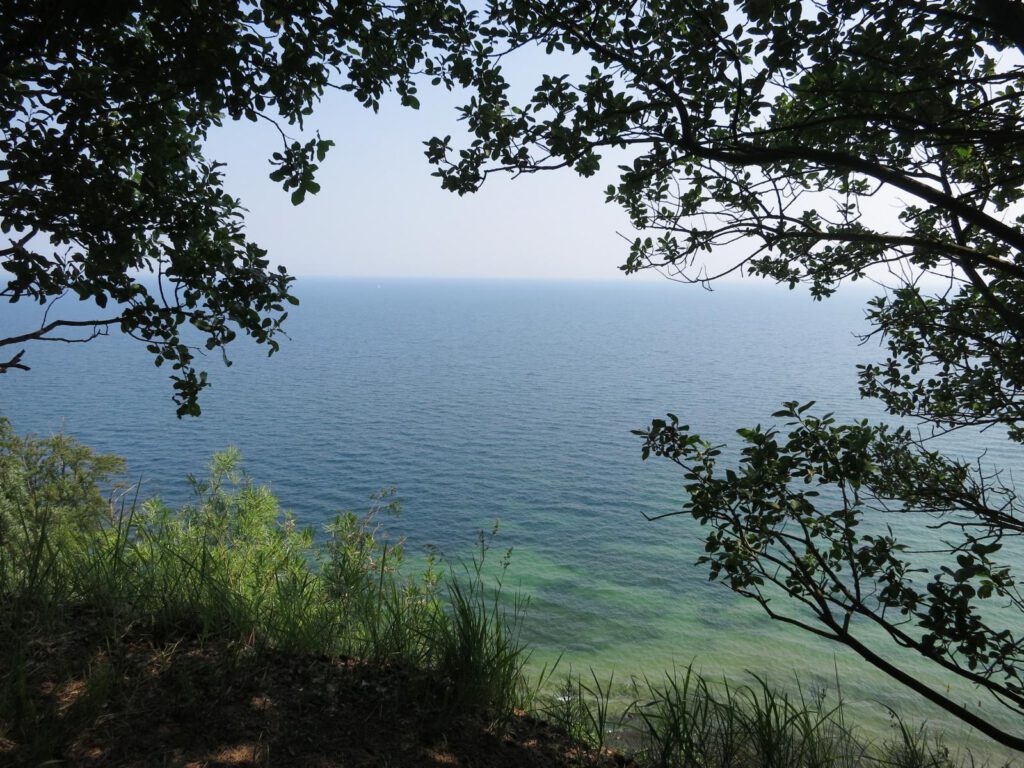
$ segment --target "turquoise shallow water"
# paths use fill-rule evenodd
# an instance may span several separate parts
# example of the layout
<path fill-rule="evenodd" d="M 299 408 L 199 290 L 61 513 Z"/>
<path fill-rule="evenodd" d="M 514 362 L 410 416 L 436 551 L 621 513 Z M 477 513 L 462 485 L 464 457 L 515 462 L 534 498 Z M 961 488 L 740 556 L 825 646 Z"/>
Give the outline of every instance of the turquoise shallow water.
<path fill-rule="evenodd" d="M 232 444 L 242 449 L 251 476 L 270 486 L 303 521 L 318 525 L 338 509 L 363 509 L 371 492 L 395 484 L 407 512 L 391 526 L 415 547 L 434 545 L 450 555 L 469 552 L 478 531 L 502 520 L 495 548 L 514 548 L 510 581 L 532 597 L 525 628 L 538 666 L 564 652 L 563 665 L 616 673 L 618 680 L 694 662 L 710 675 L 740 679 L 748 669 L 784 684 L 833 687 L 837 668 L 847 698 L 867 725 L 881 733 L 887 726 L 883 703 L 938 724 L 952 741 L 968 743 L 971 737 L 885 677 L 866 670 L 850 654 L 770 621 L 691 565 L 703 548 L 698 527 L 681 517 L 646 523 L 642 517 L 671 511 L 679 498 L 680 479 L 670 466 L 640 460 L 639 440 L 629 432 L 672 410 L 713 441 L 729 442 L 736 427 L 770 423 L 780 401 L 818 399 L 821 408 L 849 418 L 879 415 L 878 406 L 857 397 L 855 363 L 881 355 L 876 346 L 859 346 L 852 332 L 862 326 L 864 293 L 849 290 L 822 305 L 780 288 L 742 284 L 709 292 L 673 284 L 303 280 L 296 289 L 303 302 L 287 324 L 291 340 L 271 359 L 253 345 L 238 344 L 230 370 L 210 359 L 213 387 L 204 395 L 201 419 L 175 420 L 165 371 L 154 368 L 140 345 L 114 337 L 75 347 L 30 348 L 32 372 L 0 379 L 0 410 L 21 431 L 48 432 L 62 428 L 95 447 L 124 455 L 147 492 L 181 502 L 186 473 L 200 473 L 211 453 Z M 1020 452 L 993 435 L 959 436 L 952 448 L 1020 470 Z M 19 306 L 0 315 L 5 329 L 25 316 Z M 922 676 L 933 675 L 927 664 L 907 661 Z"/>

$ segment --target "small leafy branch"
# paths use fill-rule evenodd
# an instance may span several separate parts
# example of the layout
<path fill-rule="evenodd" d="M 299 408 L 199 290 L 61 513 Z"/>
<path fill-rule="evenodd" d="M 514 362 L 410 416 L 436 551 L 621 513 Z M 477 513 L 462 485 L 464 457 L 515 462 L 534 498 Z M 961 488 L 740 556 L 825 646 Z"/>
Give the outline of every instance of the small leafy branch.
<path fill-rule="evenodd" d="M 708 567 L 710 578 L 757 602 L 769 616 L 844 645 L 938 705 L 1005 744 L 1024 750 L 1024 735 L 1008 733 L 944 692 L 901 668 L 873 646 L 882 637 L 922 655 L 949 672 L 981 688 L 1013 713 L 1024 714 L 1024 636 L 1012 629 L 1024 614 L 1024 601 L 1007 562 L 999 559 L 1005 540 L 1024 534 L 1019 502 L 1014 491 L 977 469 L 927 450 L 906 428 L 856 422 L 838 425 L 832 415 L 811 416 L 812 403 L 789 402 L 775 416 L 786 420 L 787 431 L 757 428 L 737 430 L 742 442 L 738 468 L 719 468 L 723 448 L 705 442 L 672 414 L 637 432 L 644 440 L 643 455 L 667 458 L 684 470 L 686 499 L 677 514 L 688 514 L 707 529 L 704 554 L 698 562 Z M 900 534 L 916 527 L 934 528 L 937 546 L 925 552 L 911 548 Z"/>

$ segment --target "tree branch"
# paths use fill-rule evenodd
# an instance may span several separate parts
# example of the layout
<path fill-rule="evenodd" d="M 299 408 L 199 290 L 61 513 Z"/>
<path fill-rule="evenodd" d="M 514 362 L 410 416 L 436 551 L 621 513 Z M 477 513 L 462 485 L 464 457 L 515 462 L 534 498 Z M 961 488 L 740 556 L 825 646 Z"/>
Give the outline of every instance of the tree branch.
<path fill-rule="evenodd" d="M 857 654 L 874 666 L 956 717 L 972 726 L 1002 745 L 1020 751 L 1024 751 L 1024 737 L 1014 735 L 1001 729 L 978 715 L 935 690 L 916 677 L 887 661 L 837 625 L 832 627 L 839 636 L 839 642 L 854 650 Z"/>
<path fill-rule="evenodd" d="M 24 354 L 24 350 L 22 350 L 17 353 L 9 360 L 5 362 L 0 362 L 0 374 L 6 373 L 9 369 L 18 369 L 26 371 L 30 370 L 30 367 L 20 362 Z"/>
<path fill-rule="evenodd" d="M 59 327 L 88 327 L 109 326 L 121 322 L 121 317 L 102 320 L 76 321 L 72 320 L 55 320 L 34 331 L 19 335 L 6 338 L 0 338 L 0 346 L 4 346 L 36 340 L 45 340 L 47 334 Z M 69 339 L 50 339 L 68 342 Z"/>

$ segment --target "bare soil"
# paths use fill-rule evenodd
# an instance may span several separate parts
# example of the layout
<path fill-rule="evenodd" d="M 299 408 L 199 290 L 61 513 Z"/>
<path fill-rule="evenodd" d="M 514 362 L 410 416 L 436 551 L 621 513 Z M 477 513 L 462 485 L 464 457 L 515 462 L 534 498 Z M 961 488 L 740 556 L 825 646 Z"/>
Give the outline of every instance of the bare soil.
<path fill-rule="evenodd" d="M 633 764 L 619 754 L 592 754 L 573 745 L 564 733 L 521 712 L 503 719 L 485 711 L 458 711 L 448 704 L 451 697 L 444 682 L 413 670 L 346 659 L 290 655 L 182 632 L 162 637 L 131 629 L 112 638 L 100 617 L 83 613 L 68 620 L 74 631 L 34 634 L 22 647 L 19 670 L 0 670 L 0 680 L 10 681 L 3 710 L 14 714 L 0 722 L 0 766 L 37 766 L 43 764 L 95 768 L 102 766 L 161 766 L 187 768 L 222 766 L 307 766 L 318 768 L 385 766 L 441 766 L 511 768 L 608 768 Z"/>

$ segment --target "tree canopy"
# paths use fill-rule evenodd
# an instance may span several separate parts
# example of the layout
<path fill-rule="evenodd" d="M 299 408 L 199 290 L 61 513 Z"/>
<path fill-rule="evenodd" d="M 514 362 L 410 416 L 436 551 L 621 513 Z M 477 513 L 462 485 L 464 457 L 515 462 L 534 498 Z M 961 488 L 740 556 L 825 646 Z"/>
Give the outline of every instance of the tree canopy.
<path fill-rule="evenodd" d="M 606 197 L 626 209 L 638 231 L 622 268 L 627 272 L 656 268 L 679 280 L 707 284 L 732 272 L 760 276 L 828 298 L 843 281 L 873 279 L 880 287 L 867 312 L 872 336 L 884 345 L 885 361 L 860 366 L 860 393 L 881 400 L 896 424 L 842 423 L 793 401 L 775 415 L 785 427 L 741 429 L 738 465 L 671 414 L 641 431 L 644 456 L 663 456 L 683 468 L 686 494 L 681 510 L 707 526 L 705 563 L 712 577 L 760 603 L 772 617 L 842 643 L 931 700 L 1008 746 L 1024 750 L 1024 732 L 1007 730 L 939 686 L 918 679 L 887 659 L 885 643 L 903 646 L 976 685 L 1017 716 L 1024 714 L 1024 599 L 1012 571 L 1024 529 L 1020 500 L 1002 469 L 943 456 L 928 438 L 948 430 L 995 428 L 1016 444 L 1024 438 L 1024 6 L 1019 0 L 787 1 L 526 2 L 492 1 L 480 33 L 498 61 L 530 45 L 590 58 L 586 76 L 547 74 L 523 103 L 513 103 L 503 84 L 489 84 L 462 111 L 473 137 L 462 147 L 447 137 L 432 139 L 427 150 L 445 187 L 462 194 L 475 190 L 492 174 L 567 168 L 592 176 L 610 153 L 628 158 Z M 935 552 L 919 552 L 900 532 L 931 527 Z"/>
<path fill-rule="evenodd" d="M 0 372 L 27 367 L 26 342 L 87 340 L 112 329 L 144 341 L 157 364 L 171 364 L 178 414 L 199 414 L 198 394 L 208 381 L 197 367 L 195 343 L 221 353 L 240 331 L 275 351 L 293 280 L 283 267 L 272 267 L 267 253 L 245 235 L 242 201 L 224 191 L 222 165 L 202 152 L 210 130 L 229 120 L 264 121 L 281 136 L 281 148 L 271 156 L 269 174 L 297 203 L 319 190 L 314 174 L 333 141 L 319 137 L 291 138 L 328 88 L 348 91 L 364 105 L 375 110 L 386 89 L 394 89 L 405 106 L 418 107 L 415 73 L 436 55 L 447 64 L 437 80 L 467 79 L 472 69 L 466 14 L 460 3 L 436 0 L 391 5 L 373 0 L 357 3 L 331 1 L 158 3 L 130 0 L 90 3 L 13 0 L 0 9 L 0 221 L 7 243 L 0 250 L 0 296 L 8 300 L 37 302 L 46 311 L 39 326 L 3 331 Z M 65 295 L 94 306 L 93 314 L 67 313 Z"/>

